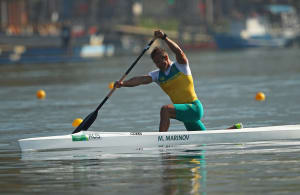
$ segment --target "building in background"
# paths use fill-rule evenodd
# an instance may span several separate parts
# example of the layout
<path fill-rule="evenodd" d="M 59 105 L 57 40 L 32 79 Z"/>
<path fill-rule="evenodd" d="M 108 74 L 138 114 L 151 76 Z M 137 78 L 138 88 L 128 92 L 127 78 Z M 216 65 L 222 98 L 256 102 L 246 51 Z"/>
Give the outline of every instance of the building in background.
<path fill-rule="evenodd" d="M 152 34 L 153 28 L 160 28 L 165 30 L 173 38 L 190 48 L 195 48 L 210 47 L 213 40 L 211 35 L 213 31 L 226 31 L 230 26 L 231 21 L 239 19 L 245 19 L 254 12 L 263 13 L 262 8 L 268 5 L 291 5 L 299 14 L 300 1 L 294 0 L 213 0 L 190 0 L 186 1 L 178 0 L 108 0 L 0 0 L 0 47 L 18 44 L 25 45 L 29 47 L 35 45 L 51 46 L 60 45 L 60 40 L 63 23 L 67 21 L 71 23 L 71 35 L 73 38 L 73 46 L 87 44 L 90 40 L 90 36 L 96 34 L 100 34 L 104 36 L 104 42 L 109 42 L 115 44 L 118 48 L 127 45 L 143 45 Z M 27 38 L 21 41 L 22 36 Z M 276 17 L 273 17 L 272 20 L 276 21 Z M 44 37 L 43 41 L 39 40 Z"/>

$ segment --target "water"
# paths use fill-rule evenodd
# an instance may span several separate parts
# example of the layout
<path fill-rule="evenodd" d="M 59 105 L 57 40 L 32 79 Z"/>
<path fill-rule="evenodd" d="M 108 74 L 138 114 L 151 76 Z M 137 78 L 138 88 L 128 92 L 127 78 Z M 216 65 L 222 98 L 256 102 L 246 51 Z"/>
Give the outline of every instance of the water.
<path fill-rule="evenodd" d="M 147 148 L 136 150 L 120 151 L 116 149 L 102 150 L 55 151 L 23 153 L 19 151 L 17 140 L 22 138 L 65 134 L 73 132 L 72 121 L 78 117 L 83 118 L 93 111 L 108 93 L 108 83 L 114 80 L 118 80 L 137 56 L 123 56 L 125 57 L 104 58 L 97 63 L 76 64 L 26 65 L 0 66 L 0 194 L 81 194 L 85 193 L 96 194 L 299 194 L 300 168 L 300 142 L 293 140 L 236 144 L 227 144 L 190 146 L 165 149 Z M 225 128 L 237 122 L 241 122 L 248 127 L 294 124 L 300 124 L 300 106 L 299 102 L 300 92 L 300 80 L 299 49 L 278 49 L 274 50 L 251 50 L 232 52 L 198 52 L 188 53 L 197 93 L 205 108 L 204 122 L 208 129 L 218 129 Z M 155 84 L 151 85 L 118 89 L 99 112 L 98 118 L 90 129 L 101 131 L 157 131 L 159 122 L 159 112 L 162 105 L 170 103 L 169 99 Z M 129 75 L 131 76 L 144 74 L 154 69 L 149 56 L 145 55 Z M 45 100 L 35 99 L 35 92 L 39 89 L 44 89 L 48 95 Z M 266 95 L 266 101 L 258 102 L 253 99 L 257 91 L 263 91 Z M 184 129 L 184 125 L 172 119 L 170 131 Z"/>

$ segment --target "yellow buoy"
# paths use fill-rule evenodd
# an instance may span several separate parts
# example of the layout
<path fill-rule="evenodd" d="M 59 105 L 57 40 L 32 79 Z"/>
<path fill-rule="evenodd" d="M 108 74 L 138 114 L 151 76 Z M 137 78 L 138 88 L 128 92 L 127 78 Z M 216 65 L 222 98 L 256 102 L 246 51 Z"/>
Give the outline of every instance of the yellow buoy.
<path fill-rule="evenodd" d="M 258 92 L 257 94 L 256 92 L 255 100 L 258 101 L 264 101 L 265 99 L 266 98 L 264 93 L 262 92 Z"/>
<path fill-rule="evenodd" d="M 108 87 L 111 89 L 113 89 L 114 86 L 114 82 L 110 82 Z"/>
<path fill-rule="evenodd" d="M 81 118 L 77 118 L 73 120 L 75 121 L 72 122 L 72 126 L 74 127 L 78 127 L 82 122 L 83 120 Z"/>
<path fill-rule="evenodd" d="M 46 92 L 43 90 L 38 90 L 36 93 L 36 97 L 39 99 L 45 99 L 46 97 Z"/>

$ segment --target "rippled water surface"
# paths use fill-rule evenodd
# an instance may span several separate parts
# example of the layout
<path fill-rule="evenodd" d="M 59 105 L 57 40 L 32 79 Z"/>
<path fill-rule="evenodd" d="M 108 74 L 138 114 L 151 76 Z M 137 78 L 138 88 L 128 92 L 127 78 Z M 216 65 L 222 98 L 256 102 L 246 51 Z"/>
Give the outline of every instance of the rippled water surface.
<path fill-rule="evenodd" d="M 0 194 L 87 194 L 263 194 L 300 194 L 300 140 L 290 140 L 236 144 L 229 144 L 186 146 L 165 149 L 151 148 L 136 149 L 82 150 L 51 151 L 20 153 L 17 143 L 18 139 L 32 137 L 67 134 L 73 132 L 72 121 L 78 117 L 83 118 L 95 109 L 109 91 L 107 87 L 109 82 L 119 79 L 137 56 L 122 56 L 124 57 L 104 58 L 97 63 L 22 65 L 0 66 Z M 220 129 L 225 128 L 237 122 L 241 122 L 248 127 L 294 124 L 300 124 L 300 77 L 299 50 L 294 49 L 286 50 L 250 50 L 235 52 L 195 52 L 187 53 L 194 78 L 197 93 L 204 106 L 205 111 L 204 122 L 208 129 Z M 101 109 L 97 119 L 89 130 L 104 131 L 157 131 L 159 122 L 159 112 L 162 105 L 170 103 L 169 99 L 155 84 L 151 85 L 118 89 Z M 128 76 L 146 74 L 154 68 L 148 55 L 145 55 Z M 48 95 L 45 100 L 37 100 L 34 95 L 38 89 L 44 89 Z M 263 91 L 266 95 L 266 101 L 258 102 L 253 99 L 257 91 Z M 180 122 L 173 120 L 169 131 L 181 130 L 185 128 Z"/>

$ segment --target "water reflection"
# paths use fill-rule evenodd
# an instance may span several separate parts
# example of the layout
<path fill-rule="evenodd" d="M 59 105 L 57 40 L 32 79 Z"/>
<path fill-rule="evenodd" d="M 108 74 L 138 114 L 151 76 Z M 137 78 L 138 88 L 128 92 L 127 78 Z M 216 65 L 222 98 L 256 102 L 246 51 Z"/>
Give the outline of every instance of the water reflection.
<path fill-rule="evenodd" d="M 176 155 L 164 154 L 162 155 L 164 166 L 163 174 L 162 179 L 163 177 L 163 190 L 164 194 L 169 195 L 177 194 L 206 195 L 206 178 L 207 174 L 206 171 L 205 150 L 185 150 L 183 155 Z"/>
<path fill-rule="evenodd" d="M 150 176 L 156 175 L 161 182 L 155 184 L 159 190 L 161 184 L 160 192 L 164 194 L 189 194 L 193 195 L 206 194 L 206 179 L 207 175 L 206 170 L 205 151 L 194 146 L 190 149 L 184 149 L 183 147 L 165 148 L 124 148 L 121 150 L 117 148 L 101 149 L 97 148 L 80 150 L 58 150 L 34 152 L 27 152 L 21 153 L 21 161 L 28 168 L 21 170 L 20 174 L 25 177 L 29 175 L 34 176 L 51 183 L 51 180 L 55 178 L 63 178 L 63 182 L 76 180 L 93 182 L 96 181 L 102 183 L 107 180 L 114 180 L 114 182 L 121 182 L 123 177 L 131 178 L 142 186 L 142 179 L 148 180 Z M 37 190 L 42 190 L 43 183 L 39 186 L 35 186 Z M 134 177 L 138 172 L 139 178 Z M 58 186 L 64 184 L 54 184 Z M 75 187 L 80 189 L 80 186 Z M 149 176 L 147 172 L 151 173 Z"/>

